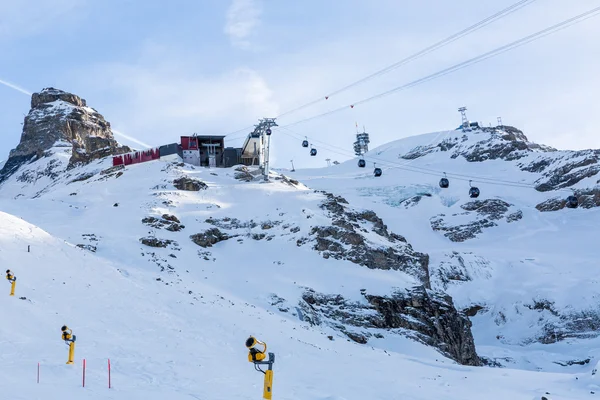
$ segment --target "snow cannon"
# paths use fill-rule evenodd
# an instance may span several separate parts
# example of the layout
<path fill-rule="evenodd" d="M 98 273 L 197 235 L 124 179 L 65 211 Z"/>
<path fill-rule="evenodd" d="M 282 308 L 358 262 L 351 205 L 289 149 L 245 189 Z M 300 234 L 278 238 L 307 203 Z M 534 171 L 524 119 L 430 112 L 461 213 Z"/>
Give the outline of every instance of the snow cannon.
<path fill-rule="evenodd" d="M 249 362 L 253 362 L 262 361 L 266 358 L 266 351 L 267 347 L 265 343 L 258 340 L 251 335 L 246 341 L 246 346 L 249 350 L 248 359 Z M 263 351 L 259 350 L 255 347 L 258 345 L 263 346 Z"/>
<path fill-rule="evenodd" d="M 11 287 L 10 296 L 14 296 L 15 292 L 16 282 L 16 278 L 14 274 L 8 269 L 7 271 L 6 269 L 6 279 L 11 283 Z"/>
<path fill-rule="evenodd" d="M 69 347 L 69 353 L 68 360 L 66 364 L 74 364 L 74 355 L 76 336 L 74 335 L 73 334 L 72 330 L 68 328 L 69 327 L 65 325 L 61 327 L 62 336 L 61 334 L 62 339 Z"/>
<path fill-rule="evenodd" d="M 245 346 L 249 349 L 248 361 L 253 363 L 256 371 L 263 373 L 265 375 L 264 382 L 263 398 L 267 400 L 272 400 L 272 395 L 273 371 L 273 366 L 275 359 L 274 353 L 268 353 L 268 358 L 266 361 L 265 359 L 267 355 L 267 347 L 266 343 L 258 340 L 255 337 L 251 336 L 246 340 Z M 261 365 L 267 365 L 268 369 L 265 371 L 260 368 Z M 258 350 L 257 346 L 263 346 L 262 350 Z"/>

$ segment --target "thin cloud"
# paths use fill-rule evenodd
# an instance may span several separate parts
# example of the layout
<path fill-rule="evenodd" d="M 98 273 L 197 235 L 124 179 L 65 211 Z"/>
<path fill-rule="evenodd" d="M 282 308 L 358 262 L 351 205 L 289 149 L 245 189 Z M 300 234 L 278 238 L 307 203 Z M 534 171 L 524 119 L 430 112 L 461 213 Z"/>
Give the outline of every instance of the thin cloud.
<path fill-rule="evenodd" d="M 249 39 L 253 34 L 261 22 L 260 18 L 262 11 L 259 3 L 255 0 L 233 0 L 227 11 L 226 20 L 224 31 L 230 38 L 232 44 L 237 47 L 246 48 L 250 47 L 250 43 Z"/>
<path fill-rule="evenodd" d="M 131 136 L 125 134 L 119 131 L 112 129 L 111 129 L 113 133 L 117 136 L 121 137 L 129 141 L 137 144 L 146 148 L 150 148 L 154 146 L 152 146 L 137 139 Z"/>
<path fill-rule="evenodd" d="M 0 84 L 1 84 L 15 90 L 29 96 L 33 95 L 31 94 L 33 93 L 17 85 L 10 82 L 4 80 L 0 80 Z"/>

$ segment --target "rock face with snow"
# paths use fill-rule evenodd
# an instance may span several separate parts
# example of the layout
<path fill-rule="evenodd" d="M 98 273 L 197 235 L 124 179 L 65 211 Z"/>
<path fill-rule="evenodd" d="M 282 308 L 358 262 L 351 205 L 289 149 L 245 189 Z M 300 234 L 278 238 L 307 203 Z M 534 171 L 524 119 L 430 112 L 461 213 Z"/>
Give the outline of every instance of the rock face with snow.
<path fill-rule="evenodd" d="M 548 192 L 560 189 L 571 188 L 587 180 L 587 187 L 574 189 L 577 196 L 583 196 L 584 208 L 599 207 L 600 203 L 596 194 L 600 183 L 599 175 L 600 171 L 600 150 L 560 151 L 551 147 L 530 142 L 523 132 L 516 128 L 509 126 L 500 126 L 493 128 L 480 128 L 473 131 L 457 134 L 433 144 L 417 146 L 398 156 L 407 160 L 415 160 L 437 152 L 448 152 L 451 159 L 462 158 L 469 162 L 477 163 L 492 160 L 502 160 L 510 162 L 516 162 L 515 166 L 521 171 L 536 174 L 531 187 L 540 192 Z M 537 208 L 541 211 L 555 211 L 564 208 L 565 204 L 564 200 L 551 198 L 548 202 L 540 203 Z"/>
<path fill-rule="evenodd" d="M 326 200 L 321 204 L 321 208 L 328 211 L 332 219 L 332 224 L 328 226 L 314 226 L 309 235 L 315 240 L 314 249 L 318 251 L 326 258 L 345 259 L 372 269 L 395 270 L 406 272 L 418 278 L 426 287 L 430 287 L 428 266 L 429 258 L 427 254 L 416 252 L 404 237 L 388 231 L 387 227 L 379 217 L 372 211 L 358 212 L 346 209 L 347 202 L 344 198 L 325 192 Z M 380 238 L 380 244 L 369 241 L 364 235 L 371 231 Z"/>
<path fill-rule="evenodd" d="M 0 183 L 18 169 L 23 164 L 44 157 L 52 147 L 60 147 L 70 150 L 69 164 L 85 163 L 95 159 L 131 151 L 126 147 L 121 147 L 114 138 L 109 124 L 103 116 L 87 105 L 85 100 L 73 94 L 52 88 L 45 88 L 41 92 L 32 94 L 31 109 L 25 118 L 20 142 L 16 148 L 11 151 L 8 159 L 0 172 Z"/>
<path fill-rule="evenodd" d="M 435 347 L 447 356 L 464 365 L 482 365 L 476 351 L 474 341 L 471 331 L 471 323 L 466 316 L 456 310 L 451 297 L 443 293 L 432 291 L 420 286 L 401 292 L 397 292 L 388 296 L 372 295 L 362 292 L 366 302 L 351 302 L 338 295 L 325 295 L 309 290 L 304 293 L 300 306 L 303 311 L 303 318 L 314 325 L 326 324 L 341 331 L 354 341 L 365 344 L 371 337 L 382 338 L 384 333 L 399 333 Z"/>
<path fill-rule="evenodd" d="M 544 145 L 540 145 L 529 141 L 522 131 L 510 126 L 504 126 L 493 128 L 483 128 L 450 138 L 445 139 L 437 143 L 424 146 L 418 146 L 405 154 L 401 155 L 401 158 L 411 160 L 416 159 L 435 152 L 451 152 L 451 158 L 455 158 L 462 157 L 470 162 L 480 162 L 499 159 L 510 161 L 521 159 L 531 153 L 536 152 L 544 153 L 557 151 L 555 149 Z M 469 140 L 469 135 L 477 135 L 481 133 L 485 133 L 490 134 L 473 144 Z"/>
<path fill-rule="evenodd" d="M 467 212 L 455 214 L 448 216 L 441 214 L 431 218 L 430 223 L 433 230 L 443 232 L 445 236 L 454 242 L 461 242 L 474 238 L 485 229 L 498 226 L 498 222 L 503 220 L 508 223 L 519 221 L 522 217 L 522 212 L 519 210 L 511 210 L 512 206 L 504 201 L 499 199 L 488 199 L 483 201 L 477 200 L 461 205 L 461 208 Z M 466 217 L 467 222 L 463 222 Z"/>

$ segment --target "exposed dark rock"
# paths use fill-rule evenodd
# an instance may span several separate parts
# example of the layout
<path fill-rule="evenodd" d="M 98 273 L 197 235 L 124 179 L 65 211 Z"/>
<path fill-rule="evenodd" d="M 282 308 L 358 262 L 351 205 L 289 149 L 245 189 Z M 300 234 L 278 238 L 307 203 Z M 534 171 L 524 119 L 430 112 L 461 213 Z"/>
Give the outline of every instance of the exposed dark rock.
<path fill-rule="evenodd" d="M 161 239 L 154 237 L 143 237 L 145 238 L 140 238 L 140 242 L 145 245 L 150 247 L 161 248 L 165 248 L 170 245 L 174 243 L 176 246 L 176 242 L 172 240 L 165 239 Z"/>
<path fill-rule="evenodd" d="M 477 315 L 479 311 L 484 310 L 484 307 L 479 305 L 474 305 L 463 310 L 463 312 L 466 316 L 471 317 L 473 317 Z"/>
<path fill-rule="evenodd" d="M 96 175 L 94 174 L 96 173 L 90 172 L 88 173 L 84 173 L 79 175 L 74 179 L 69 182 L 70 183 L 72 183 L 84 181 L 89 179 Z"/>
<path fill-rule="evenodd" d="M 86 102 L 76 95 L 52 88 L 47 88 L 32 95 L 31 110 L 25 118 L 20 142 L 18 146 L 10 152 L 9 158 L 0 173 L 0 183 L 6 179 L 25 163 L 37 160 L 46 155 L 52 147 L 63 147 L 70 150 L 69 165 L 84 163 L 111 155 L 125 153 L 131 151 L 128 147 L 119 146 L 114 138 L 109 124 L 104 117 L 93 109 L 86 106 Z"/>
<path fill-rule="evenodd" d="M 216 219 L 211 217 L 207 219 L 206 218 L 205 222 L 215 226 L 222 229 L 232 230 L 233 229 L 252 229 L 258 226 L 258 224 L 252 220 L 243 222 L 235 218 L 224 217 L 220 219 Z"/>
<path fill-rule="evenodd" d="M 432 195 L 428 193 L 425 193 L 418 195 L 407 199 L 401 202 L 401 203 L 404 207 L 408 209 L 409 208 L 418 205 L 423 198 L 424 197 L 431 197 Z"/>
<path fill-rule="evenodd" d="M 300 306 L 303 311 L 304 320 L 314 325 L 326 324 L 344 333 L 354 341 L 364 343 L 368 340 L 365 335 L 350 331 L 348 327 L 355 327 L 375 329 L 384 329 L 391 333 L 402 334 L 424 343 L 435 347 L 447 356 L 464 365 L 482 365 L 476 353 L 469 319 L 455 309 L 451 297 L 442 293 L 431 291 L 421 286 L 387 296 L 375 296 L 362 293 L 368 303 L 351 302 L 338 295 L 323 295 L 310 290 L 304 292 Z"/>
<path fill-rule="evenodd" d="M 277 181 L 281 181 L 286 184 L 293 187 L 297 187 L 299 184 L 299 182 L 284 175 L 280 175 L 273 178 Z"/>
<path fill-rule="evenodd" d="M 557 166 L 546 171 L 543 178 L 539 179 L 536 185 L 536 190 L 543 192 L 564 188 L 571 187 L 584 179 L 597 175 L 600 171 L 600 150 L 584 150 L 565 154 L 562 159 L 544 161 L 549 165 L 553 162 L 561 160 L 563 162 L 556 162 Z M 535 166 L 544 162 L 543 159 L 522 168 L 526 170 L 535 170 Z M 563 161 L 564 158 L 574 161 Z"/>
<path fill-rule="evenodd" d="M 448 217 L 444 214 L 437 215 L 430 219 L 431 228 L 435 231 L 440 231 L 453 242 L 462 242 L 466 240 L 474 238 L 486 228 L 497 226 L 497 221 L 504 219 L 508 222 L 513 222 L 522 219 L 522 212 L 519 210 L 507 215 L 511 205 L 499 199 L 488 199 L 482 201 L 478 200 L 466 203 L 460 207 L 468 212 L 458 214 Z M 458 217 L 462 221 L 464 217 L 471 215 L 475 218 L 470 223 L 461 223 L 454 225 L 451 223 L 452 217 Z"/>
<path fill-rule="evenodd" d="M 205 190 L 209 187 L 205 183 L 199 180 L 185 176 L 174 180 L 173 184 L 176 188 L 180 190 L 191 191 L 196 191 Z"/>
<path fill-rule="evenodd" d="M 506 222 L 511 223 L 522 219 L 523 215 L 522 211 L 519 210 L 506 216 Z"/>
<path fill-rule="evenodd" d="M 99 173 L 102 175 L 112 175 L 125 169 L 125 166 L 123 165 L 116 165 L 118 166 L 113 166 L 103 170 Z"/>
<path fill-rule="evenodd" d="M 366 344 L 368 341 L 367 337 L 365 335 L 352 332 L 344 331 L 345 334 L 352 340 L 357 343 L 362 344 Z"/>
<path fill-rule="evenodd" d="M 201 247 L 211 247 L 215 244 L 222 241 L 227 240 L 233 237 L 226 234 L 222 232 L 217 228 L 212 228 L 202 233 L 200 233 L 190 236 L 191 240 L 196 244 Z"/>
<path fill-rule="evenodd" d="M 414 251 L 411 245 L 402 236 L 388 232 L 387 227 L 379 217 L 372 211 L 355 212 L 346 210 L 345 205 L 349 203 L 344 198 L 325 192 L 326 199 L 319 207 L 329 211 L 333 219 L 332 226 L 314 226 L 309 234 L 315 238 L 314 249 L 322 253 L 322 257 L 348 260 L 371 269 L 398 270 L 409 273 L 421 281 L 426 287 L 430 287 L 428 265 L 430 256 Z M 361 232 L 365 229 L 368 225 L 372 231 L 387 241 L 389 246 L 370 243 Z M 298 246 L 306 242 L 299 241 Z"/>
<path fill-rule="evenodd" d="M 378 312 L 383 315 L 387 326 L 391 328 L 403 328 L 412 330 L 420 333 L 424 342 L 437 347 L 443 352 L 458 362 L 464 365 L 482 365 L 476 352 L 473 337 L 471 331 L 471 322 L 456 310 L 450 296 L 440 293 L 429 291 L 423 287 L 416 287 L 404 294 L 398 293 L 390 297 L 372 296 L 366 296 L 370 303 L 375 306 Z"/>
<path fill-rule="evenodd" d="M 97 247 L 93 245 L 85 244 L 77 244 L 77 247 L 90 251 L 95 253 L 97 251 Z"/>
<path fill-rule="evenodd" d="M 560 314 L 555 310 L 554 306 L 554 302 L 544 299 L 540 299 L 542 300 L 534 300 L 533 304 L 525 304 L 525 307 L 529 308 L 531 310 L 535 310 L 540 311 L 544 310 L 549 311 L 552 315 L 557 316 Z"/>
<path fill-rule="evenodd" d="M 178 218 L 173 215 L 165 214 L 159 219 L 155 217 L 146 217 L 142 219 L 142 223 L 143 223 L 157 229 L 165 229 L 172 232 L 176 232 L 180 231 L 186 227 L 181 224 Z"/>
<path fill-rule="evenodd" d="M 241 165 L 234 168 L 234 178 L 241 181 L 250 182 L 256 179 L 259 179 L 262 175 L 260 169 L 251 169 L 243 165 Z"/>
<path fill-rule="evenodd" d="M 584 365 L 589 364 L 591 360 L 590 358 L 585 358 L 587 359 L 579 360 L 571 360 L 563 362 L 557 361 L 553 362 L 556 364 L 563 366 L 582 365 Z"/>
<path fill-rule="evenodd" d="M 174 215 L 167 214 L 163 214 L 162 217 L 163 220 L 174 222 L 179 224 L 180 223 L 181 223 L 179 219 Z"/>

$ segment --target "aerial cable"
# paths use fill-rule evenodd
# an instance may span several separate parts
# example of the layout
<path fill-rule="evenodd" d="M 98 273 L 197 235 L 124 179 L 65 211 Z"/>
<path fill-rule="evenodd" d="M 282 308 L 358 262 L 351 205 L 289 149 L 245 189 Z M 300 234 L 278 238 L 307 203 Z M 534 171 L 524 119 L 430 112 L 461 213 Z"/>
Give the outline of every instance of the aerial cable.
<path fill-rule="evenodd" d="M 535 189 L 534 183 L 527 183 L 503 180 L 494 178 L 481 177 L 470 175 L 458 174 L 434 170 L 432 169 L 414 166 L 408 167 L 404 164 L 385 160 L 371 156 L 363 155 L 363 159 L 380 164 L 389 168 L 393 168 L 415 173 L 439 177 L 441 175 L 447 176 L 455 180 L 467 182 L 475 182 L 479 183 L 528 189 Z M 323 144 L 327 151 L 344 156 L 350 156 L 354 157 L 353 153 L 347 150 L 331 145 Z M 291 138 L 298 139 L 299 134 L 292 131 L 288 128 L 283 127 L 279 127 L 279 132 Z M 553 191 L 556 192 L 567 192 L 572 193 L 571 189 L 560 188 Z M 288 133 L 281 131 L 281 129 L 285 129 Z"/>
<path fill-rule="evenodd" d="M 364 155 L 363 158 L 386 165 L 391 168 L 401 169 L 406 171 L 420 173 L 428 175 L 437 176 L 441 174 L 445 174 L 445 172 L 416 166 L 406 167 L 406 164 L 385 160 L 371 156 Z M 475 177 L 479 183 L 483 183 L 500 182 L 508 185 L 526 188 L 531 188 L 535 185 L 528 183 L 510 181 L 493 178 Z M 354 156 L 350 151 L 331 145 L 323 145 L 328 151 L 344 156 Z M 474 178 L 475 176 L 451 173 L 446 174 L 454 179 L 466 181 Z M 294 132 L 287 128 L 282 128 L 291 133 Z M 288 133 L 287 136 L 294 137 Z M 285 131 L 280 133 L 285 134 Z M 489 182 L 483 182 L 485 181 L 491 181 Z"/>
<path fill-rule="evenodd" d="M 474 32 L 532 3 L 537 0 L 521 0 L 508 7 L 446 38 L 419 51 L 399 61 L 369 75 L 363 78 L 351 83 L 324 96 L 285 112 L 279 115 L 277 119 L 311 106 L 370 80 L 387 73 L 437 50 Z"/>
<path fill-rule="evenodd" d="M 369 75 L 334 91 L 324 96 L 285 112 L 275 118 L 280 118 L 316 104 L 331 97 L 368 81 L 376 77 L 387 73 L 437 50 L 458 40 L 482 28 L 507 16 L 538 0 L 521 0 L 501 10 L 466 28 L 449 36 L 444 39 L 425 48 L 399 61 Z M 231 136 L 242 131 L 247 131 L 255 126 L 251 126 L 223 135 L 226 136 Z"/>
<path fill-rule="evenodd" d="M 406 84 L 353 103 L 310 117 L 285 125 L 287 127 L 296 125 L 327 116 L 354 107 L 392 94 L 430 81 L 465 68 L 519 47 L 564 29 L 598 15 L 600 11 L 600 6 L 588 11 L 520 39 L 470 59 Z"/>

